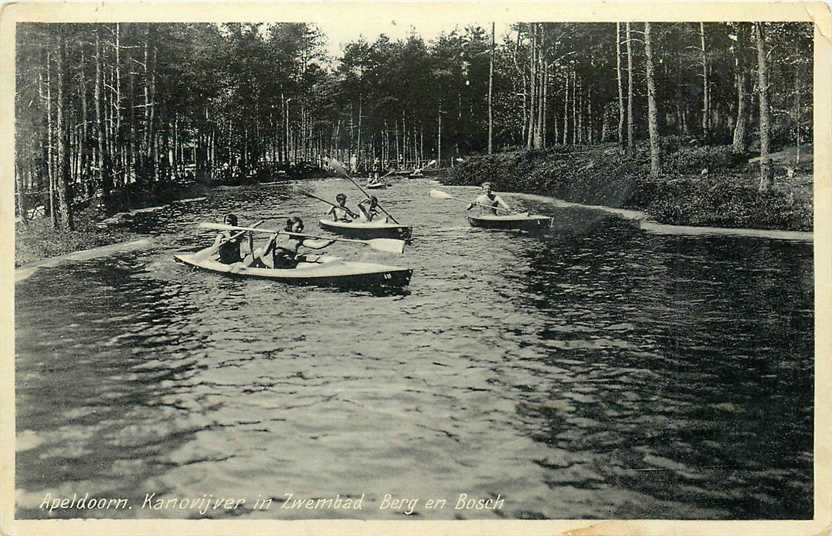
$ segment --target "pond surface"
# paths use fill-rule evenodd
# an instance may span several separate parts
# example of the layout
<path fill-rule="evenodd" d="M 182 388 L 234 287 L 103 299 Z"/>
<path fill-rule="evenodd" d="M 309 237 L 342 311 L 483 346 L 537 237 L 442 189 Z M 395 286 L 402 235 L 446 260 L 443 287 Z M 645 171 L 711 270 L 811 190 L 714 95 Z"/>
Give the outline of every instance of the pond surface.
<path fill-rule="evenodd" d="M 438 186 L 425 180 L 400 181 L 378 194 L 384 206 L 402 222 L 415 224 L 413 245 L 400 257 L 342 243 L 328 248 L 337 256 L 413 267 L 414 277 L 406 292 L 385 294 L 291 286 L 195 271 L 171 261 L 173 253 L 202 248 L 211 238 L 194 230 L 198 221 L 220 221 L 224 212 L 237 212 L 242 224 L 265 218 L 264 228 L 279 226 L 284 215 L 300 213 L 311 232 L 327 207 L 294 192 L 300 185 L 327 200 L 344 190 L 352 206 L 362 197 L 348 182 L 333 179 L 306 183 L 219 189 L 203 201 L 144 216 L 136 225 L 155 237 L 153 248 L 40 270 L 16 286 L 17 517 L 183 517 L 420 519 L 583 518 L 767 519 L 812 517 L 813 323 L 813 249 L 810 243 L 745 238 L 653 236 L 616 217 L 505 196 L 515 207 L 555 215 L 555 227 L 543 237 L 469 228 L 460 202 L 429 199 L 432 187 L 468 199 L 471 189 Z M 140 508 L 149 492 L 159 498 L 215 496 L 248 499 L 230 512 Z M 39 507 L 45 497 L 85 495 L 127 498 L 132 509 L 48 511 Z M 362 510 L 286 509 L 287 492 L 298 498 L 363 497 Z M 504 499 L 499 510 L 454 509 L 460 494 Z M 385 496 L 420 499 L 408 517 L 405 507 L 381 509 Z M 426 508 L 425 499 L 448 499 L 447 508 Z M 254 506 L 258 499 L 273 499 L 269 509 Z"/>

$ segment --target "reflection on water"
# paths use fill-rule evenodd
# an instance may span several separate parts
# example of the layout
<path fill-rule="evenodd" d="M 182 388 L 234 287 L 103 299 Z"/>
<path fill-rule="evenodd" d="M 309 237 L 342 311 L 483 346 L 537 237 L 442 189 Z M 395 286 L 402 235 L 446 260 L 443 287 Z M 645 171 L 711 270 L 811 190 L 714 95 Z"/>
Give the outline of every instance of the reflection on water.
<path fill-rule="evenodd" d="M 426 519 L 481 518 L 810 518 L 812 514 L 813 281 L 811 244 L 742 238 L 648 236 L 622 220 L 525 201 L 528 210 L 556 213 L 556 229 L 541 237 L 468 228 L 457 203 L 429 201 L 427 181 L 400 181 L 381 195 L 385 207 L 401 221 L 415 223 L 414 242 L 402 258 L 338 243 L 333 255 L 410 266 L 415 272 L 408 292 L 389 295 L 285 285 L 196 272 L 171 261 L 173 252 L 199 248 L 208 238 L 194 234 L 194 225 L 235 211 L 244 223 L 265 218 L 271 228 L 286 214 L 301 213 L 311 231 L 323 208 L 291 194 L 291 185 L 219 190 L 206 201 L 148 215 L 138 225 L 157 236 L 156 248 L 39 271 L 16 288 L 17 513 L 20 518 L 48 517 L 38 506 L 46 493 L 71 497 L 74 493 L 129 498 L 134 510 L 52 513 L 59 517 L 203 517 L 194 512 L 140 510 L 146 492 L 162 497 L 198 497 L 206 493 L 250 500 L 234 513 L 209 513 L 205 517 L 289 518 L 332 517 L 398 519 L 402 509 L 379 510 L 384 496 L 449 499 L 448 509 L 428 510 L 421 501 L 411 517 Z M 280 507 L 288 492 L 304 498 L 366 495 L 363 511 L 291 510 Z M 506 499 L 500 512 L 452 509 L 458 494 Z M 310 183 L 317 195 L 331 199 L 339 191 L 352 192 L 347 182 L 333 180 Z M 253 509 L 257 496 L 275 500 L 270 511 Z"/>

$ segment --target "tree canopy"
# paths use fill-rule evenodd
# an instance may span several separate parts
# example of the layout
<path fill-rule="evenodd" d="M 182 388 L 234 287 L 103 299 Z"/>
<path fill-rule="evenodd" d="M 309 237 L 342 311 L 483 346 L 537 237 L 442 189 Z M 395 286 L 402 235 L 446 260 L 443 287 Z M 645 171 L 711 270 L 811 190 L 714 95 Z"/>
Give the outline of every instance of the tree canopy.
<path fill-rule="evenodd" d="M 374 165 L 419 167 L 433 159 L 443 166 L 489 149 L 489 85 L 493 96 L 493 146 L 497 150 L 628 141 L 619 118 L 633 124 L 634 139 L 648 139 L 651 116 L 655 115 L 655 136 L 696 136 L 712 144 L 733 144 L 737 152 L 758 151 L 762 117 L 772 144 L 801 143 L 812 137 L 812 25 L 807 23 L 651 23 L 649 59 L 645 47 L 645 25 L 631 23 L 628 43 L 623 23 L 516 23 L 492 45 L 491 25 L 450 30 L 427 42 L 416 32 L 400 40 L 381 35 L 372 42 L 361 37 L 345 45 L 339 58 L 326 55 L 326 36 L 312 23 L 258 24 L 19 24 L 17 29 L 16 182 L 20 206 L 41 203 L 52 207 L 53 222 L 71 227 L 71 221 L 57 218 L 88 197 L 130 187 L 150 187 L 191 176 L 205 180 L 273 174 L 302 164 L 318 165 L 326 155 L 357 163 L 359 168 Z M 626 104 L 627 78 L 633 76 L 632 114 Z M 648 65 L 655 100 L 648 115 Z M 765 44 L 763 57 L 757 53 L 760 40 Z"/>

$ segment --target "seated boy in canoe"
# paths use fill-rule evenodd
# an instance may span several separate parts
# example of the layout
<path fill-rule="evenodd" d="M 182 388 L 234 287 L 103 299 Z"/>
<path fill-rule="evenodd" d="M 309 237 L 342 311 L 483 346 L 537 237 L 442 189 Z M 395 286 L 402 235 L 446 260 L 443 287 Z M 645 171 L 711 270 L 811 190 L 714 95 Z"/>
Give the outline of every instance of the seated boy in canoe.
<path fill-rule="evenodd" d="M 482 193 L 472 202 L 467 206 L 466 211 L 478 206 L 481 214 L 491 214 L 496 215 L 498 207 L 500 207 L 504 209 L 506 213 L 510 211 L 510 207 L 505 203 L 501 197 L 492 192 L 492 186 L 490 182 L 484 182 L 482 185 Z"/>
<path fill-rule="evenodd" d="M 225 264 L 233 264 L 242 260 L 241 249 L 244 238 L 243 234 L 230 231 L 222 231 L 215 239 L 212 248 L 216 248 L 216 252 L 213 257 L 213 259 Z M 226 225 L 237 226 L 238 222 L 237 216 L 233 214 L 227 214 L 223 221 Z"/>
<path fill-rule="evenodd" d="M 336 195 L 337 206 L 332 206 L 329 210 L 326 215 L 332 215 L 333 221 L 350 222 L 359 216 L 354 213 L 345 205 L 347 198 L 346 194 L 340 193 Z"/>
<path fill-rule="evenodd" d="M 372 222 L 375 218 L 381 214 L 378 203 L 378 199 L 374 196 L 371 196 L 358 203 L 358 208 L 361 214 L 360 220 L 366 222 Z"/>
<path fill-rule="evenodd" d="M 283 232 L 273 235 L 265 247 L 256 249 L 253 254 L 247 255 L 242 264 L 247 267 L 255 267 L 279 269 L 292 269 L 297 267 L 298 263 L 304 260 L 303 256 L 298 254 L 300 247 L 305 247 L 311 249 L 323 249 L 335 242 L 331 240 L 312 239 L 294 235 L 303 232 L 304 226 L 301 218 L 295 216 L 288 219 Z"/>

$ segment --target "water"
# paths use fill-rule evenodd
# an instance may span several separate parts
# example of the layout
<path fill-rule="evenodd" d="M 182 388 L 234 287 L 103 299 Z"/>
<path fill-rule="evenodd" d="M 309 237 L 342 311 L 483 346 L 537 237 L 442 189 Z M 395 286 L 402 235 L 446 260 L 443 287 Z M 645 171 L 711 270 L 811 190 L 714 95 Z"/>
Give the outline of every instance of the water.
<path fill-rule="evenodd" d="M 341 243 L 329 249 L 337 256 L 410 266 L 415 274 L 406 292 L 384 294 L 303 287 L 196 272 L 172 262 L 172 253 L 201 247 L 210 239 L 194 231 L 196 221 L 220 221 L 224 212 L 235 211 L 244 223 L 265 218 L 264 228 L 280 225 L 278 217 L 299 212 L 310 230 L 327 207 L 291 192 L 298 186 L 265 185 L 215 191 L 206 202 L 179 206 L 142 218 L 138 228 L 156 236 L 154 248 L 41 270 L 16 286 L 17 517 L 188 517 L 401 519 L 408 507 L 381 509 L 385 495 L 419 499 L 410 517 L 419 519 L 578 518 L 776 519 L 812 517 L 813 277 L 811 244 L 758 239 L 647 235 L 618 218 L 515 199 L 517 207 L 556 215 L 555 229 L 544 237 L 468 228 L 458 202 L 430 200 L 426 192 L 439 186 L 420 180 L 398 182 L 378 197 L 399 221 L 415 223 L 415 240 L 403 258 Z M 248 499 L 239 509 L 207 512 L 140 509 L 147 492 L 163 498 L 214 496 Z M 45 510 L 38 507 L 46 495 L 125 497 L 133 510 Z M 364 497 L 361 511 L 287 509 L 287 492 L 301 498 Z M 455 510 L 458 494 L 504 499 L 500 510 Z M 354 204 L 360 197 L 346 181 L 330 180 L 303 184 L 322 198 L 345 190 Z M 448 499 L 445 509 L 426 509 L 425 499 Z M 254 508 L 258 497 L 272 499 L 271 509 Z M 470 197 L 470 189 L 441 187 L 452 194 Z"/>

